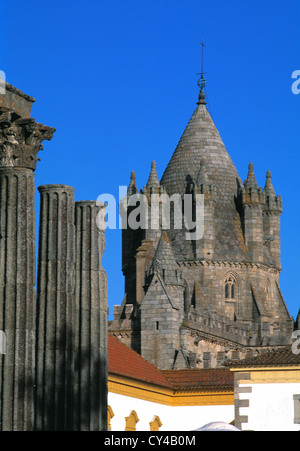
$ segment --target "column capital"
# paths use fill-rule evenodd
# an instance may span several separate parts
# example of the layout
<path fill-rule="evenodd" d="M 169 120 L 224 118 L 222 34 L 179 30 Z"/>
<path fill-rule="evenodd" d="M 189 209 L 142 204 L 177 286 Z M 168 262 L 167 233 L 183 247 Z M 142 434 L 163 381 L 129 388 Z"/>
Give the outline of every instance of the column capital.
<path fill-rule="evenodd" d="M 39 151 L 43 149 L 42 142 L 45 140 L 51 140 L 55 131 L 55 129 L 36 122 L 34 118 L 23 118 L 16 113 L 15 110 L 2 106 L 0 106 L 0 168 L 6 167 L 21 168 L 36 169 L 36 165 L 39 160 L 37 156 Z"/>

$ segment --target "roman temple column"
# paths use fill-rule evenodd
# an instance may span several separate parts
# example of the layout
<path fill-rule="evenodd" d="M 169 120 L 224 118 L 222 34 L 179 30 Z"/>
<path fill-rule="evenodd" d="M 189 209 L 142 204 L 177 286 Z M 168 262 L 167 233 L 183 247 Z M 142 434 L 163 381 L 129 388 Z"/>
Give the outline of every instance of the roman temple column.
<path fill-rule="evenodd" d="M 71 429 L 72 425 L 73 358 L 72 349 L 73 349 L 72 338 L 74 298 L 75 286 L 75 237 L 74 214 L 74 188 L 64 185 L 45 185 L 38 188 L 41 196 L 40 203 L 39 249 L 38 264 L 37 305 L 37 382 L 36 405 L 36 420 L 35 429 L 40 430 L 65 431 Z"/>
<path fill-rule="evenodd" d="M 105 247 L 105 237 L 97 219 L 99 213 L 104 206 L 98 206 L 95 201 L 80 201 L 75 203 L 76 253 L 76 279 L 75 302 L 74 331 L 75 374 L 74 389 L 74 430 L 89 431 L 105 431 L 107 426 L 107 332 L 107 284 L 106 273 L 103 268 L 101 260 Z"/>
<path fill-rule="evenodd" d="M 34 387 L 35 343 L 35 272 L 36 268 L 35 247 L 35 217 L 34 200 L 35 190 L 34 173 L 38 159 L 37 154 L 42 148 L 41 144 L 45 139 L 50 140 L 55 130 L 38 123 L 30 117 L 30 108 L 34 100 L 8 84 L 7 89 L 7 95 L 0 99 L 0 331 L 5 334 L 6 342 L 5 354 L 0 354 L 0 431 L 15 431 L 32 430 L 34 412 L 33 407 Z M 3 101 L 8 101 L 10 107 Z"/>

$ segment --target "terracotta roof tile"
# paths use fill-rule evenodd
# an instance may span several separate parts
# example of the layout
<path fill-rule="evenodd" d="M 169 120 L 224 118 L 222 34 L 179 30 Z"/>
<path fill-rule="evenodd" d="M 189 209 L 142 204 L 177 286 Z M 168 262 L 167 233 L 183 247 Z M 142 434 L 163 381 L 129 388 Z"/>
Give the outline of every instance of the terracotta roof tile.
<path fill-rule="evenodd" d="M 263 351 L 259 354 L 255 356 L 248 357 L 243 360 L 235 361 L 228 361 L 225 366 L 236 367 L 244 367 L 255 366 L 260 367 L 271 366 L 291 366 L 300 365 L 300 354 L 293 353 L 292 347 L 291 346 L 269 351 Z"/>
<path fill-rule="evenodd" d="M 234 379 L 233 374 L 230 370 L 226 369 L 187 369 L 185 370 L 164 370 L 162 372 L 167 379 L 174 388 L 174 389 L 182 391 L 191 390 L 233 390 Z"/>
<path fill-rule="evenodd" d="M 164 370 L 160 370 L 154 365 L 150 363 L 137 353 L 128 347 L 111 334 L 108 335 L 108 369 L 109 373 L 123 376 L 171 389 L 175 391 L 224 390 L 233 390 L 233 373 L 228 369 L 216 369 Z"/>
<path fill-rule="evenodd" d="M 109 373 L 117 374 L 145 382 L 165 387 L 172 388 L 163 374 L 158 368 L 147 361 L 136 352 L 132 350 L 111 334 L 108 334 L 108 369 Z"/>

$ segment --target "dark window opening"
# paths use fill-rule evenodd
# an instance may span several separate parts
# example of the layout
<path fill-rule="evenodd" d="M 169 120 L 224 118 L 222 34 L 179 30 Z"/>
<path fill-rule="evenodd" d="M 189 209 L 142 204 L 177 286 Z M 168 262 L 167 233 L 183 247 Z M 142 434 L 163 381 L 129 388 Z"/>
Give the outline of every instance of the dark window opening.
<path fill-rule="evenodd" d="M 228 276 L 226 280 L 225 281 L 225 299 L 235 299 L 236 297 L 236 279 L 232 276 Z"/>

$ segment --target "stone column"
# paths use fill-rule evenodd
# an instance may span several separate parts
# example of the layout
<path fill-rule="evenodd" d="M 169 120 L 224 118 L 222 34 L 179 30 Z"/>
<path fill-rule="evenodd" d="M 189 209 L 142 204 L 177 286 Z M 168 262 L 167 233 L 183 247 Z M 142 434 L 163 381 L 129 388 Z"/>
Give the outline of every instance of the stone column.
<path fill-rule="evenodd" d="M 36 419 L 35 426 L 36 430 L 71 430 L 71 424 L 73 377 L 72 337 L 74 296 L 75 286 L 75 243 L 74 210 L 74 190 L 71 186 L 59 185 L 46 185 L 38 187 L 41 197 L 40 212 L 38 271 L 37 298 L 37 371 Z"/>
<path fill-rule="evenodd" d="M 106 274 L 102 266 L 101 261 L 105 246 L 104 231 L 99 229 L 96 223 L 98 214 L 101 208 L 92 201 L 75 202 L 76 252 L 76 277 L 74 335 L 75 369 L 74 398 L 74 429 L 84 431 L 106 431 L 107 423 L 107 312 L 107 285 Z"/>
<path fill-rule="evenodd" d="M 33 430 L 33 416 L 35 345 L 35 222 L 34 197 L 35 193 L 34 174 L 38 154 L 43 140 L 52 138 L 54 130 L 37 123 L 31 118 L 22 118 L 13 110 L 1 105 L 0 98 L 0 330 L 5 333 L 6 341 L 6 354 L 0 354 L 0 431 L 12 431 Z M 17 101 L 19 94 L 25 102 L 27 97 L 16 90 L 15 96 L 10 102 Z"/>

